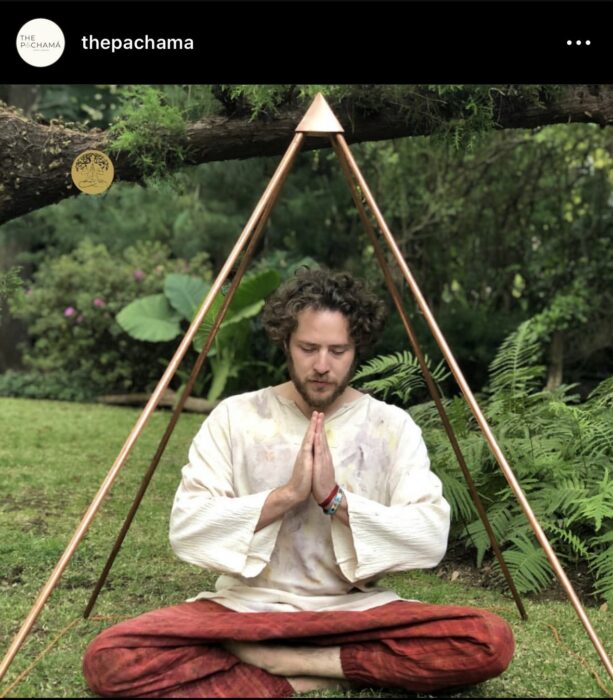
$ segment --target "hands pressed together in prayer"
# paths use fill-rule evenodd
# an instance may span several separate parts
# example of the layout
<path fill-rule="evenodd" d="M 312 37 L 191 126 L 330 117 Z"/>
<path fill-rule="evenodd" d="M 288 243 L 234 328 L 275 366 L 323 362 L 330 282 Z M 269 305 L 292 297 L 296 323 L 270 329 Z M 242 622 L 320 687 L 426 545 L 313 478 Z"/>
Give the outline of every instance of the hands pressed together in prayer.
<path fill-rule="evenodd" d="M 334 487 L 336 482 L 333 463 L 324 428 L 324 413 L 314 411 L 295 462 L 293 472 L 287 487 L 293 493 L 297 503 L 304 502 L 311 494 L 318 504 L 325 499 Z"/>
<path fill-rule="evenodd" d="M 264 527 L 285 514 L 290 509 L 312 497 L 319 504 L 326 500 L 336 485 L 334 466 L 324 427 L 324 413 L 314 411 L 296 459 L 290 480 L 283 486 L 271 492 L 263 507 L 256 531 Z M 335 513 L 344 524 L 348 524 L 348 514 L 345 497 L 343 498 Z"/>

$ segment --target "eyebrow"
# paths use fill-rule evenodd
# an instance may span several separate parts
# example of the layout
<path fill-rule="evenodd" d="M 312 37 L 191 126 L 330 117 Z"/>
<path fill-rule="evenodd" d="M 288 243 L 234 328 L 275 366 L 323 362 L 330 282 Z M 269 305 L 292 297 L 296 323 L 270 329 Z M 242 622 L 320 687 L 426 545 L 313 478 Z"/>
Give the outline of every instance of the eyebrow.
<path fill-rule="evenodd" d="M 353 346 L 352 342 L 348 344 L 333 344 L 327 347 L 334 350 L 342 350 L 351 349 Z M 317 348 L 321 345 L 313 343 L 307 341 L 297 340 L 296 342 L 301 345 L 306 346 L 310 348 Z"/>

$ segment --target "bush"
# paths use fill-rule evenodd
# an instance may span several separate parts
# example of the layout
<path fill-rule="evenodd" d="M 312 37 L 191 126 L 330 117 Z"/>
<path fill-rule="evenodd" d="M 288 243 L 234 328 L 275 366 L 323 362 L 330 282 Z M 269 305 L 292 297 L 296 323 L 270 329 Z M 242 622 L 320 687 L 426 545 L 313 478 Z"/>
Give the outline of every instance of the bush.
<path fill-rule="evenodd" d="M 136 341 L 123 332 L 115 320 L 116 313 L 128 303 L 140 296 L 162 291 L 165 275 L 170 272 L 189 272 L 210 280 L 210 267 L 207 254 L 201 253 L 189 262 L 182 260 L 170 260 L 170 249 L 158 243 L 141 242 L 127 249 L 120 255 L 111 255 L 105 246 L 85 240 L 71 253 L 46 261 L 35 274 L 32 286 L 10 303 L 11 313 L 26 322 L 33 345 L 23 354 L 25 366 L 44 375 L 70 376 L 84 396 L 117 391 L 146 391 L 159 379 L 177 343 L 151 344 Z"/>
<path fill-rule="evenodd" d="M 0 376 L 0 396 L 39 399 L 47 399 L 85 402 L 93 400 L 94 396 L 91 390 L 87 389 L 86 384 L 70 373 L 60 370 L 48 375 L 40 371 L 18 372 L 10 370 Z"/>

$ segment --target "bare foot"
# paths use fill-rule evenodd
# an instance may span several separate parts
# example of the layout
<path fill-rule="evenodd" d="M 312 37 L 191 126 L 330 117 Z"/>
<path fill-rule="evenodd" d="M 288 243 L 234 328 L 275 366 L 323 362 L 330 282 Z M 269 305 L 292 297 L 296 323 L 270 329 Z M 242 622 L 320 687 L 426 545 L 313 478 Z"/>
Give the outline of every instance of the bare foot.
<path fill-rule="evenodd" d="M 312 676 L 300 676 L 296 677 L 287 677 L 286 679 L 290 684 L 296 693 L 308 692 L 318 690 L 345 690 L 354 687 L 350 681 L 341 679 Z"/>
<path fill-rule="evenodd" d="M 223 642 L 223 647 L 244 662 L 261 668 L 275 675 L 296 678 L 309 677 L 332 679 L 344 679 L 340 658 L 340 647 L 294 646 L 288 646 L 264 643 L 242 642 L 228 640 Z"/>

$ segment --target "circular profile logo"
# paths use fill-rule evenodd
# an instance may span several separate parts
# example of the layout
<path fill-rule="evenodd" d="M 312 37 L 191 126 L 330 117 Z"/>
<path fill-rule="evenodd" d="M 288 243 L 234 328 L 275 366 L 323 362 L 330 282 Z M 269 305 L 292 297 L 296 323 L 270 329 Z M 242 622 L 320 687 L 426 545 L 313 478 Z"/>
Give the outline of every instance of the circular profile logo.
<path fill-rule="evenodd" d="M 16 44 L 19 55 L 28 64 L 37 67 L 44 67 L 54 64 L 61 56 L 65 47 L 65 41 L 63 32 L 55 22 L 42 18 L 36 18 L 24 24 L 18 32 Z"/>
<path fill-rule="evenodd" d="M 71 170 L 71 175 L 74 183 L 78 189 L 87 194 L 99 194 L 107 190 L 111 186 L 114 175 L 114 168 L 111 160 L 107 155 L 100 151 L 94 150 L 87 150 L 78 155 L 73 162 Z"/>

